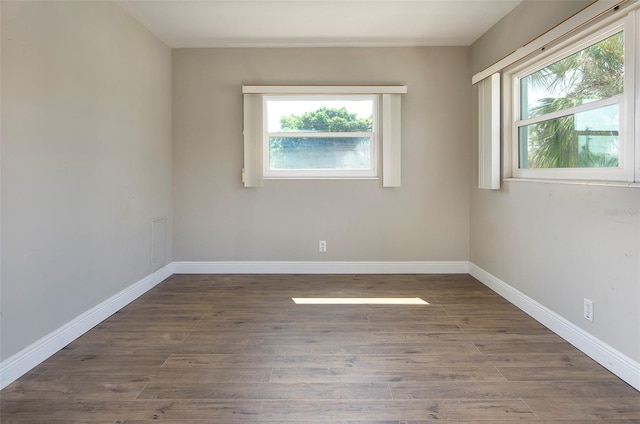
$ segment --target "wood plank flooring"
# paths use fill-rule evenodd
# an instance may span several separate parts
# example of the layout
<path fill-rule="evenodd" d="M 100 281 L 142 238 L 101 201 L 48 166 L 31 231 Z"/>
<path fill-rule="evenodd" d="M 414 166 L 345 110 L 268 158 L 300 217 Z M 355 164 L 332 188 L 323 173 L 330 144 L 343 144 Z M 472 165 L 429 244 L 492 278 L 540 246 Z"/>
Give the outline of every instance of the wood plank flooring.
<path fill-rule="evenodd" d="M 640 393 L 636 391 L 468 275 L 174 275 L 0 392 L 0 422 L 5 423 L 79 423 L 138 424 L 162 421 L 172 423 L 405 423 L 418 424 L 445 420 L 451 423 L 640 423 Z M 291 297 L 420 297 L 430 303 L 426 306 L 360 305 L 294 305 Z"/>

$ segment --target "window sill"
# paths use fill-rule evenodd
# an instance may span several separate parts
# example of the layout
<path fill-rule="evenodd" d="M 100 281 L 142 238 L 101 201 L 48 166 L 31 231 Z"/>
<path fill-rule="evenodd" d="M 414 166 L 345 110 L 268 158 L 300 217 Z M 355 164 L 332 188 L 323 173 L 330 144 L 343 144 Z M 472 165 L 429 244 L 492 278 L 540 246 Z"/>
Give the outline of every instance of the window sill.
<path fill-rule="evenodd" d="M 267 180 L 348 180 L 377 180 L 380 178 L 376 176 L 367 177 L 369 176 L 356 176 L 352 177 L 348 176 L 265 176 L 262 178 L 266 181 Z"/>
<path fill-rule="evenodd" d="M 640 182 L 611 181 L 597 180 L 571 180 L 549 179 L 518 178 L 504 178 L 503 182 L 517 182 L 540 183 L 552 184 L 575 185 L 605 186 L 611 187 L 634 188 L 640 188 Z"/>

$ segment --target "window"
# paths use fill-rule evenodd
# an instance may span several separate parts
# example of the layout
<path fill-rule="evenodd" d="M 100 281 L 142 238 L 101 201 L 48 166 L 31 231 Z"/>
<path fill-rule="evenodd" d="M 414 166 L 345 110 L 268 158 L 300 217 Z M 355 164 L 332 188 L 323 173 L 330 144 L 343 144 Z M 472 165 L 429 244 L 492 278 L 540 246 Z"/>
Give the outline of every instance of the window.
<path fill-rule="evenodd" d="M 406 86 L 243 86 L 244 100 L 244 157 L 243 180 L 245 187 L 261 186 L 264 179 L 355 178 L 378 178 L 381 173 L 384 187 L 398 187 L 400 183 L 400 95 L 406 92 Z"/>
<path fill-rule="evenodd" d="M 336 96 L 285 95 L 281 96 L 263 96 L 266 132 L 263 141 L 263 177 L 377 177 L 377 145 L 376 140 L 377 130 L 377 95 L 344 95 Z"/>
<path fill-rule="evenodd" d="M 506 121 L 511 128 L 505 128 L 505 135 L 510 138 L 512 175 L 517 178 L 541 178 L 634 181 L 634 45 L 633 26 L 627 27 L 629 17 L 587 35 L 579 35 L 553 51 L 545 52 L 522 66 L 507 72 L 504 88 L 511 100 Z"/>

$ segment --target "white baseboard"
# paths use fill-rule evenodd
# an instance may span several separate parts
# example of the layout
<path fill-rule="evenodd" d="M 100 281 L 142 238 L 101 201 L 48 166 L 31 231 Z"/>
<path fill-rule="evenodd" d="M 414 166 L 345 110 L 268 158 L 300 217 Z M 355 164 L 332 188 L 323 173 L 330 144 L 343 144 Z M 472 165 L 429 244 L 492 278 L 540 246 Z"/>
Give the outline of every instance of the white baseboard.
<path fill-rule="evenodd" d="M 174 272 L 178 274 L 415 274 L 468 274 L 468 261 L 391 261 L 387 262 L 369 261 L 359 261 L 353 262 L 341 261 L 239 261 L 218 261 L 214 262 L 173 262 Z"/>
<path fill-rule="evenodd" d="M 475 278 L 541 323 L 613 373 L 636 389 L 640 391 L 640 364 L 622 353 L 618 351 L 561 316 L 474 264 L 469 263 L 469 273 Z"/>
<path fill-rule="evenodd" d="M 5 387 L 48 358 L 98 324 L 173 274 L 173 265 L 169 264 L 150 275 L 135 283 L 50 333 L 35 342 L 21 351 L 8 358 L 0 363 L 0 389 Z"/>

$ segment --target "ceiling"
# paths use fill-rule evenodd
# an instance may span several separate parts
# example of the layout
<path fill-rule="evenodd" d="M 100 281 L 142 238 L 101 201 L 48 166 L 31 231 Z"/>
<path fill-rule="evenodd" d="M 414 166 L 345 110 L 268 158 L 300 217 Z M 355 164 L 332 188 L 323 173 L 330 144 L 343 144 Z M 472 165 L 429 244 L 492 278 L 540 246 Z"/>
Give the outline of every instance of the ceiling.
<path fill-rule="evenodd" d="M 468 46 L 519 4 L 520 0 L 273 0 L 118 0 L 120 5 L 169 46 L 174 48 L 191 47 L 294 47 L 317 46 Z"/>

